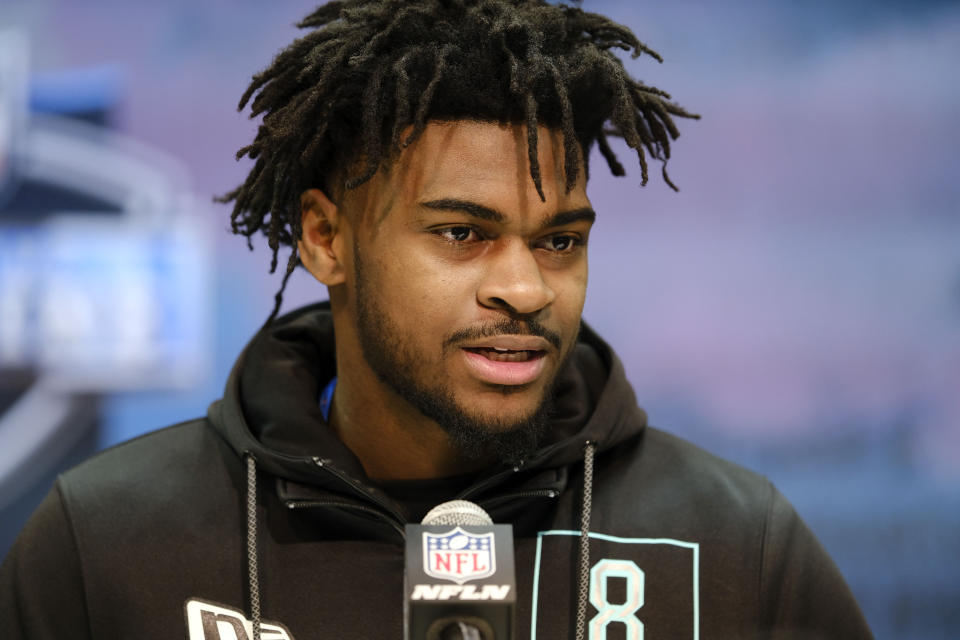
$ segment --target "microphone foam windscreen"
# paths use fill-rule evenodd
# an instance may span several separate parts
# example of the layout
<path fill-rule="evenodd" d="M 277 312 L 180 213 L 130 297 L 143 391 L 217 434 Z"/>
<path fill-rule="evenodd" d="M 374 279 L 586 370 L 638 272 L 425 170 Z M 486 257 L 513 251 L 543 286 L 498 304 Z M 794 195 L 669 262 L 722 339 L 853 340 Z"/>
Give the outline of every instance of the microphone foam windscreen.
<path fill-rule="evenodd" d="M 479 506 L 471 502 L 463 500 L 453 500 L 438 505 L 431 509 L 424 517 L 421 524 L 426 525 L 463 525 L 484 526 L 493 524 L 492 518 Z"/>

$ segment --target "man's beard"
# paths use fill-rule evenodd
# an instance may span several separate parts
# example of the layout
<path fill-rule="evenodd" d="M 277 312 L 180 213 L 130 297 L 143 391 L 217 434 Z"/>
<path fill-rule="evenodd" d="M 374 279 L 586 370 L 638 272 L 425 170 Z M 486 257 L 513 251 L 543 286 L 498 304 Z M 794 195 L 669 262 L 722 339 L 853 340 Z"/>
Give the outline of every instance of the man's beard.
<path fill-rule="evenodd" d="M 552 411 L 553 383 L 549 385 L 537 408 L 531 414 L 511 420 L 505 417 L 482 417 L 472 414 L 456 400 L 452 391 L 439 379 L 433 384 L 419 378 L 416 364 L 421 360 L 400 330 L 390 322 L 388 314 L 384 312 L 360 257 L 359 247 L 354 246 L 355 287 L 358 332 L 363 356 L 378 378 L 425 416 L 438 424 L 448 435 L 453 446 L 467 459 L 480 459 L 491 455 L 507 464 L 514 465 L 528 458 L 536 449 L 546 429 Z M 488 326 L 479 331 L 459 331 L 443 341 L 444 348 L 455 338 L 490 336 L 507 333 L 543 335 L 559 349 L 561 340 L 555 333 L 545 330 L 536 323 L 506 319 L 494 326 Z M 506 395 L 523 389 L 519 387 L 492 387 Z"/>

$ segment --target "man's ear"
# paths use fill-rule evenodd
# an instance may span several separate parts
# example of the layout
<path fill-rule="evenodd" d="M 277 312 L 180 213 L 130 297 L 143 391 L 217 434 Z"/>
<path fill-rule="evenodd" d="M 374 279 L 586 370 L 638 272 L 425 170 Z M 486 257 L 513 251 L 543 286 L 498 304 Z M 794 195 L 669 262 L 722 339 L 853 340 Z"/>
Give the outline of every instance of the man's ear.
<path fill-rule="evenodd" d="M 344 243 L 341 225 L 344 221 L 339 214 L 338 208 L 320 189 L 310 189 L 301 194 L 301 209 L 302 237 L 298 244 L 298 249 L 301 262 L 318 281 L 329 286 L 344 283 L 345 273 L 343 266 L 344 255 L 343 251 Z"/>

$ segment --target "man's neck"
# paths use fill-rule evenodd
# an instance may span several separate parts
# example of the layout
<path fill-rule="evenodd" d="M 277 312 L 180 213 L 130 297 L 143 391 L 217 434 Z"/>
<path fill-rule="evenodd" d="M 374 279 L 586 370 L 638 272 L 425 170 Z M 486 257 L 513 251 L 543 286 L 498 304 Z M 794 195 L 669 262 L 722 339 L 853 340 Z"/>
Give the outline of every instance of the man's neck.
<path fill-rule="evenodd" d="M 330 426 L 345 445 L 358 457 L 368 477 L 383 480 L 398 480 L 440 478 L 468 473 L 487 466 L 488 461 L 467 460 L 451 445 L 448 435 L 439 425 L 428 419 L 389 389 L 385 389 L 378 379 L 369 384 L 350 384 L 348 375 L 346 380 L 339 375 L 330 413 Z"/>

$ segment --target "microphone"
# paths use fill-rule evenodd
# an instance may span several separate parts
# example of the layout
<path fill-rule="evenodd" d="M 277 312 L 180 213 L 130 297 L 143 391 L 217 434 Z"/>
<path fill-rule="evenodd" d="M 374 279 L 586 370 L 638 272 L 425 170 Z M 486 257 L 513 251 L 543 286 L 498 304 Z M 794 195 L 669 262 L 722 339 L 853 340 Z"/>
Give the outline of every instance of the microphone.
<path fill-rule="evenodd" d="M 440 504 L 429 511 L 420 524 L 406 524 L 404 607 L 404 640 L 513 640 L 516 599 L 512 525 L 494 525 L 489 515 L 478 505 L 465 500 L 455 500 Z"/>

